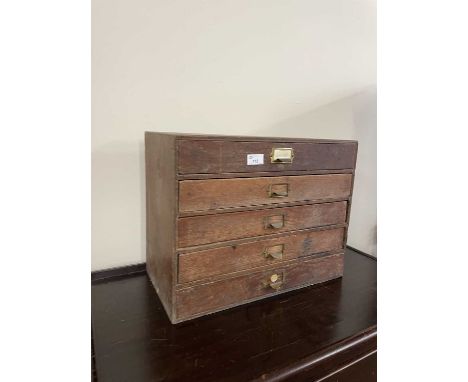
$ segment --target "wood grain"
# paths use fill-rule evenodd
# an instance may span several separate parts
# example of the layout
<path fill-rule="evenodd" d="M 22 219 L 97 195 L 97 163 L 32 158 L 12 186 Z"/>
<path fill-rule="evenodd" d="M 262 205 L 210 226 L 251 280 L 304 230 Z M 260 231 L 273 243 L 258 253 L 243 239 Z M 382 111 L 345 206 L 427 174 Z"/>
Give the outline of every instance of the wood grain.
<path fill-rule="evenodd" d="M 312 227 L 343 223 L 346 218 L 346 201 L 328 203 L 291 207 L 276 208 L 271 210 L 263 210 L 229 213 L 213 215 L 179 218 L 177 222 L 178 228 L 178 248 L 186 247 L 247 237 L 263 236 L 273 233 L 290 231 Z M 273 228 L 268 224 L 280 225 L 280 228 Z"/>
<path fill-rule="evenodd" d="M 146 264 L 147 272 L 169 316 L 173 316 L 173 286 L 176 281 L 174 263 L 175 239 L 176 235 L 175 228 L 177 197 L 175 190 L 177 183 L 175 179 L 175 137 L 167 135 L 162 136 L 152 133 L 145 133 L 145 140 L 146 201 Z"/>
<path fill-rule="evenodd" d="M 147 275 L 143 273 L 92 284 L 91 292 L 92 323 L 97 376 L 99 382 L 117 382 L 121 381 L 144 382 L 164 381 L 168 382 L 191 381 L 215 382 L 262 381 L 318 381 L 376 349 L 377 331 L 377 261 L 346 248 L 344 275 L 341 279 L 276 295 L 272 297 L 210 315 L 172 325 Z"/>
<path fill-rule="evenodd" d="M 242 178 L 260 177 L 265 176 L 265 177 L 276 176 L 288 176 L 314 174 L 318 175 L 323 174 L 353 174 L 354 170 L 352 169 L 340 169 L 338 170 L 312 170 L 290 171 L 278 171 L 273 173 L 266 171 L 247 172 L 229 173 L 222 173 L 222 172 L 214 174 L 207 173 L 203 174 L 192 173 L 188 174 L 177 174 L 176 178 L 179 180 L 192 180 L 200 179 L 198 180 L 215 178 L 219 179 Z"/>
<path fill-rule="evenodd" d="M 345 198 L 350 195 L 352 174 L 332 174 L 330 175 L 312 175 L 296 176 L 266 177 L 235 179 L 188 180 L 179 182 L 179 211 L 183 212 L 264 205 L 304 201 L 314 201 L 322 199 Z M 287 194 L 281 198 L 274 192 Z"/>
<path fill-rule="evenodd" d="M 216 173 L 221 172 L 221 151 L 222 141 L 209 141 L 205 140 L 193 141 L 183 140 L 178 142 L 178 172 L 183 174 L 186 173 Z"/>
<path fill-rule="evenodd" d="M 357 148 L 357 143 L 296 143 L 282 141 L 268 142 L 261 141 L 255 142 L 220 141 L 207 140 L 193 141 L 180 140 L 178 144 L 178 169 L 180 174 L 199 173 L 226 173 L 272 171 L 323 170 L 350 169 L 354 167 Z M 294 149 L 294 160 L 291 164 L 270 163 L 270 156 L 272 148 L 290 147 Z M 264 165 L 247 165 L 247 154 L 264 154 Z"/>
<path fill-rule="evenodd" d="M 351 363 L 344 366 L 337 371 L 333 370 L 331 374 L 319 382 L 335 382 L 339 381 L 352 382 L 377 382 L 377 351 L 370 353 Z M 310 381 L 307 376 L 304 376 L 304 381 Z M 298 379 L 297 382 L 301 382 Z"/>
<path fill-rule="evenodd" d="M 318 140 L 314 139 L 191 135 L 145 132 L 147 272 L 172 323 L 185 320 L 177 316 L 175 298 L 183 290 L 233 278 L 246 277 L 281 266 L 286 268 L 308 256 L 308 260 L 339 254 L 346 242 L 357 148 L 357 141 Z M 273 148 L 292 148 L 295 154 L 292 163 L 271 163 L 270 154 Z M 263 154 L 264 164 L 247 165 L 247 154 Z M 267 258 L 258 257 L 258 251 L 267 253 Z M 241 304 L 243 299 L 228 306 Z M 328 229 L 329 233 L 318 233 Z"/>
<path fill-rule="evenodd" d="M 270 278 L 273 274 L 279 275 L 283 282 L 283 286 L 280 290 L 284 291 L 304 285 L 309 285 L 322 282 L 342 276 L 343 272 L 344 258 L 343 254 L 336 254 L 317 259 L 299 261 L 295 264 L 283 268 L 279 267 L 267 272 L 253 273 L 253 274 L 192 287 L 176 292 L 176 309 L 177 319 L 186 319 L 197 314 L 211 312 L 220 308 L 247 301 L 262 296 L 274 294 L 279 291 L 269 286 Z"/>
<path fill-rule="evenodd" d="M 157 134 L 161 135 L 165 135 L 176 136 L 180 140 L 215 140 L 248 142 L 251 141 L 270 141 L 293 142 L 302 142 L 325 143 L 356 143 L 357 141 L 353 140 L 331 139 L 327 139 L 292 137 L 279 137 L 257 136 L 226 135 L 220 134 L 204 134 L 188 133 L 166 132 L 158 132 Z"/>
<path fill-rule="evenodd" d="M 267 265 L 274 266 L 285 261 L 318 253 L 342 249 L 344 228 L 309 232 L 301 232 L 278 238 L 259 240 L 247 243 L 208 250 L 185 253 L 179 255 L 179 282 L 184 283 L 203 279 L 208 277 L 230 273 L 246 269 L 250 269 Z M 281 258 L 276 258 L 270 255 L 264 255 L 270 253 L 282 253 Z"/>

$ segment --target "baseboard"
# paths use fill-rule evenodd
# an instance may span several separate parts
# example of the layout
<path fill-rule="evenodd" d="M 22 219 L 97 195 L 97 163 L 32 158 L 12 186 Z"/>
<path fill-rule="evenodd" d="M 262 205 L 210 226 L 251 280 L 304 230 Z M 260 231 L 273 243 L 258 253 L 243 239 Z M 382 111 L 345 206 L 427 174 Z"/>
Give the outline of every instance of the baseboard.
<path fill-rule="evenodd" d="M 364 252 L 348 245 L 346 245 L 347 248 L 353 251 L 370 258 L 374 260 L 376 260 L 376 256 L 371 255 Z"/>
<path fill-rule="evenodd" d="M 91 272 L 91 281 L 94 282 L 105 280 L 111 278 L 126 276 L 133 274 L 143 273 L 146 272 L 146 263 L 141 263 L 125 266 L 112 268 Z"/>

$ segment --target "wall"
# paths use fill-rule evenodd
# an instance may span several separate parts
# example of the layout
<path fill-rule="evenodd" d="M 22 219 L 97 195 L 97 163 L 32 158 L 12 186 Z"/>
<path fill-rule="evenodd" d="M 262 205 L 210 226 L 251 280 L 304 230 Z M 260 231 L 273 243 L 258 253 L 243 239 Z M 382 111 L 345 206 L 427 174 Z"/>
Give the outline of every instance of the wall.
<path fill-rule="evenodd" d="M 297 137 L 303 136 L 308 137 L 339 139 L 351 139 L 358 140 L 359 145 L 350 223 L 348 238 L 348 245 L 373 255 L 377 256 L 377 217 L 376 213 L 377 197 L 376 183 L 377 179 L 376 170 L 376 153 L 377 95 L 375 86 L 371 86 L 355 94 L 317 108 L 301 115 L 288 119 L 268 128 L 265 133 L 273 135 L 284 135 L 286 131 L 288 136 Z"/>
<path fill-rule="evenodd" d="M 255 1 L 191 0 L 92 0 L 92 266 L 93 270 L 145 261 L 145 222 L 143 136 L 144 130 L 181 132 L 340 138 L 358 138 L 360 144 L 355 197 L 353 203 L 349 244 L 363 250 L 375 253 L 375 93 L 376 62 L 375 1 L 327 0 L 259 0 Z"/>

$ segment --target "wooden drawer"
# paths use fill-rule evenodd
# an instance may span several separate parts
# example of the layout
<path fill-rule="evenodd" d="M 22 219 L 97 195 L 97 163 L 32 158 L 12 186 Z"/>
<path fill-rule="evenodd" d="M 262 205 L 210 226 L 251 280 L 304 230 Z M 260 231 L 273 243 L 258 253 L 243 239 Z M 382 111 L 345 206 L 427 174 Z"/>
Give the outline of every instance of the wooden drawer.
<path fill-rule="evenodd" d="M 313 201 L 323 199 L 336 199 L 349 197 L 351 192 L 352 174 L 330 174 L 326 175 L 315 175 L 245 178 L 198 180 L 187 180 L 179 182 L 179 211 L 184 212 L 231 208 L 305 201 Z"/>
<path fill-rule="evenodd" d="M 261 236 L 276 233 L 343 223 L 346 219 L 347 201 L 339 202 L 269 209 L 245 212 L 240 212 L 180 218 L 177 222 L 178 230 L 178 248 L 225 241 L 247 237 Z"/>
<path fill-rule="evenodd" d="M 200 285 L 176 291 L 176 314 L 179 321 L 193 316 L 207 313 L 243 303 L 247 301 L 259 298 L 302 286 L 319 283 L 342 276 L 343 272 L 344 258 L 343 253 L 309 260 L 300 260 L 296 263 L 285 267 L 275 269 L 270 271 L 258 272 L 251 274 Z"/>
<path fill-rule="evenodd" d="M 328 143 L 264 141 L 253 142 L 206 140 L 179 140 L 178 145 L 178 174 L 226 173 L 275 171 L 332 170 L 350 169 L 354 168 L 357 149 L 356 143 Z M 291 163 L 271 162 L 270 156 L 274 148 L 292 148 L 294 156 Z M 247 156 L 252 154 L 259 154 L 263 159 L 263 164 L 248 164 Z"/>
<path fill-rule="evenodd" d="M 252 268 L 271 265 L 304 256 L 330 251 L 335 251 L 343 248 L 344 234 L 344 228 L 337 228 L 317 231 L 304 231 L 277 238 L 261 240 L 247 243 L 200 251 L 179 254 L 179 283 L 184 283 Z"/>

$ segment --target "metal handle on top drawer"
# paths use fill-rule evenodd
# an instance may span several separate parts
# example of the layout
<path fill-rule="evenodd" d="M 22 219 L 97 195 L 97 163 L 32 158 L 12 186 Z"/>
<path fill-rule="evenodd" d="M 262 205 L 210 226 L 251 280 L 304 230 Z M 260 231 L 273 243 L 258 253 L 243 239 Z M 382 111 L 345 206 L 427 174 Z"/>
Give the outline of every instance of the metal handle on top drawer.
<path fill-rule="evenodd" d="M 272 151 L 270 155 L 271 163 L 291 163 L 293 162 L 294 154 L 294 149 L 292 148 L 272 148 Z"/>

